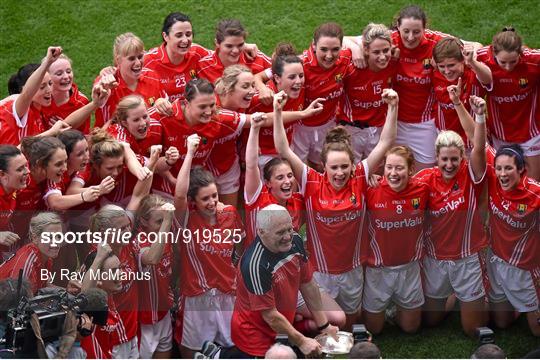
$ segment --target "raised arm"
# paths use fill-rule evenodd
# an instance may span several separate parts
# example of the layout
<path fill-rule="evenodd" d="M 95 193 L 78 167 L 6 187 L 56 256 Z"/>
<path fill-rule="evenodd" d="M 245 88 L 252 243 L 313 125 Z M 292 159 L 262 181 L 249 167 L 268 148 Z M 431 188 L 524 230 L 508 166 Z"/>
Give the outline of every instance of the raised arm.
<path fill-rule="evenodd" d="M 451 85 L 447 87 L 448 94 L 454 106 L 454 108 L 458 115 L 461 125 L 464 130 L 466 135 L 469 140 L 472 140 L 474 135 L 474 128 L 475 126 L 474 121 L 466 109 L 461 101 L 461 97 L 462 81 L 461 76 L 458 80 L 457 85 Z"/>
<path fill-rule="evenodd" d="M 246 159 L 245 190 L 245 201 L 250 202 L 261 184 L 261 180 L 260 171 L 258 166 L 259 156 L 259 134 L 262 123 L 262 120 L 258 121 L 254 121 L 252 120 L 246 148 Z"/>
<path fill-rule="evenodd" d="M 397 118 L 399 98 L 397 92 L 391 89 L 384 89 L 382 95 L 383 101 L 388 104 L 388 108 L 385 123 L 383 127 L 379 141 L 375 147 L 366 159 L 369 169 L 375 169 L 383 159 L 386 152 L 394 143 L 397 133 Z"/>
<path fill-rule="evenodd" d="M 473 44 L 466 44 L 463 49 L 462 52 L 465 59 L 465 63 L 472 69 L 481 83 L 488 88 L 492 87 L 493 78 L 492 77 L 492 73 L 489 67 L 485 64 L 481 62 L 477 61 L 476 51 Z"/>
<path fill-rule="evenodd" d="M 83 124 L 92 114 L 96 109 L 102 107 L 106 103 L 108 99 L 110 94 L 110 90 L 103 88 L 99 82 L 93 87 L 92 92 L 92 101 L 84 106 L 78 109 L 67 116 L 63 121 L 73 128 L 77 128 Z"/>
<path fill-rule="evenodd" d="M 131 148 L 128 143 L 121 142 L 124 147 L 125 164 L 131 173 L 140 180 L 143 180 L 147 178 L 152 175 L 149 171 L 149 169 L 141 165 L 136 155 Z"/>
<path fill-rule="evenodd" d="M 190 174 L 191 167 L 194 156 L 201 139 L 200 135 L 192 134 L 187 139 L 187 152 L 184 160 L 178 174 L 177 179 L 174 197 L 174 203 L 176 210 L 177 217 L 181 219 L 187 210 L 188 202 L 188 194 Z"/>
<path fill-rule="evenodd" d="M 349 36 L 345 36 L 343 39 L 343 48 L 347 48 L 351 50 L 352 56 L 352 61 L 356 67 L 362 69 L 367 67 L 367 62 L 365 56 L 364 48 L 361 37 Z"/>
<path fill-rule="evenodd" d="M 39 67 L 31 74 L 15 102 L 15 110 L 19 118 L 22 118 L 28 111 L 32 102 L 32 99 L 40 87 L 44 77 L 52 63 L 57 60 L 62 52 L 62 47 L 49 47 L 46 56 L 42 61 Z"/>
<path fill-rule="evenodd" d="M 159 241 L 155 242 L 146 250 L 142 253 L 141 260 L 144 265 L 154 265 L 158 264 L 162 257 L 165 249 L 166 241 L 166 236 L 164 240 L 160 235 Z M 157 211 L 163 212 L 163 220 L 159 229 L 159 233 L 166 233 L 170 231 L 175 210 L 175 207 L 169 203 L 164 203 Z"/>
<path fill-rule="evenodd" d="M 126 209 L 133 212 L 136 212 L 143 197 L 149 194 L 151 187 L 153 179 L 153 173 L 155 169 L 156 163 L 158 159 L 161 152 L 162 146 L 160 145 L 152 145 L 151 147 L 149 160 L 148 165 L 145 169 L 149 174 L 146 178 L 138 180 L 133 190 L 132 195 Z"/>
<path fill-rule="evenodd" d="M 305 165 L 297 155 L 290 149 L 285 131 L 281 114 L 282 114 L 282 109 L 286 101 L 287 95 L 282 91 L 275 95 L 273 104 L 274 108 L 274 127 L 273 131 L 274 143 L 279 155 L 288 160 L 291 165 L 294 175 L 297 181 L 301 181 L 304 167 Z"/>
<path fill-rule="evenodd" d="M 481 180 L 484 175 L 486 168 L 486 154 L 485 150 L 486 136 L 486 126 L 485 122 L 486 106 L 485 100 L 476 96 L 471 96 L 469 100 L 472 109 L 475 115 L 475 125 L 473 141 L 473 148 L 471 152 L 470 159 L 471 167 L 476 181 Z"/>

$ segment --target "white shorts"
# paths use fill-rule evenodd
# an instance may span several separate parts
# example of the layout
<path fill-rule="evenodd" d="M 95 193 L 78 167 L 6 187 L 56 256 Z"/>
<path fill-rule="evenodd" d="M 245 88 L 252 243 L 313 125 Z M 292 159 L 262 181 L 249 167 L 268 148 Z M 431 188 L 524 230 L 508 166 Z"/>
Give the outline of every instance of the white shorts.
<path fill-rule="evenodd" d="M 112 359 L 135 359 L 139 358 L 138 344 L 138 340 L 137 335 L 127 342 L 112 347 Z"/>
<path fill-rule="evenodd" d="M 203 343 L 207 340 L 211 340 L 223 346 L 228 347 L 233 345 L 231 337 L 231 322 L 235 300 L 235 296 L 221 293 L 218 289 L 212 289 L 201 295 L 193 297 L 185 297 L 184 313 L 182 337 L 182 345 L 192 350 L 201 350 Z"/>
<path fill-rule="evenodd" d="M 437 299 L 444 299 L 454 293 L 459 300 L 463 302 L 471 302 L 483 297 L 486 295 L 485 278 L 486 274 L 485 261 L 481 253 L 476 253 L 465 258 L 453 261 L 449 260 L 441 260 L 435 259 L 429 256 L 425 256 L 423 260 L 424 286 L 424 292 L 426 297 Z"/>
<path fill-rule="evenodd" d="M 376 146 L 380 138 L 380 135 L 382 131 L 382 127 L 370 127 L 361 129 L 357 127 L 347 125 L 349 126 L 344 126 L 347 131 L 351 136 L 352 141 L 352 145 L 356 163 L 366 158 Z"/>
<path fill-rule="evenodd" d="M 492 255 L 487 267 L 491 284 L 491 288 L 489 292 L 489 301 L 495 303 L 509 301 L 516 311 L 521 312 L 527 312 L 538 311 L 539 307 L 540 286 L 537 285 L 540 281 L 540 268 L 535 272 L 524 270 L 511 265 L 495 255 Z"/>
<path fill-rule="evenodd" d="M 405 145 L 411 148 L 413 152 L 415 160 L 418 162 L 426 164 L 432 164 L 436 162 L 435 149 L 435 143 L 438 133 L 433 119 L 429 121 L 420 123 L 409 123 L 398 121 L 397 126 L 397 136 L 395 142 L 396 145 Z"/>
<path fill-rule="evenodd" d="M 170 314 L 168 311 L 167 314 L 159 321 L 155 324 L 141 324 L 141 336 L 139 354 L 140 352 L 140 358 L 146 359 L 150 359 L 155 351 L 162 352 L 168 351 L 172 349 L 172 326 Z"/>
<path fill-rule="evenodd" d="M 379 313 L 385 310 L 392 300 L 397 305 L 405 309 L 416 309 L 423 305 L 424 299 L 420 274 L 420 267 L 418 261 L 407 264 L 398 266 L 386 267 L 366 267 L 364 296 L 363 297 L 363 309 L 372 313 Z"/>
<path fill-rule="evenodd" d="M 237 158 L 232 167 L 226 172 L 220 175 L 216 179 L 216 183 L 218 187 L 219 194 L 232 194 L 238 192 L 240 185 L 240 176 L 241 172 L 240 165 Z"/>
<path fill-rule="evenodd" d="M 335 120 L 331 120 L 320 126 L 306 126 L 302 124 L 296 124 L 294 129 L 292 145 L 291 147 L 295 154 L 304 162 L 307 160 L 315 164 L 321 164 L 321 158 L 320 156 L 325 139 L 328 131 L 336 126 Z"/>
<path fill-rule="evenodd" d="M 525 157 L 530 157 L 540 155 L 540 135 L 536 136 L 523 143 L 518 144 L 523 148 Z M 513 144 L 508 142 L 492 137 L 492 141 L 494 149 L 499 149 L 501 146 Z"/>
<path fill-rule="evenodd" d="M 338 304 L 346 314 L 354 314 L 360 309 L 361 305 L 364 278 L 363 273 L 363 268 L 360 266 L 350 271 L 342 274 L 331 274 L 316 272 L 313 275 L 320 288 L 331 296 Z"/>

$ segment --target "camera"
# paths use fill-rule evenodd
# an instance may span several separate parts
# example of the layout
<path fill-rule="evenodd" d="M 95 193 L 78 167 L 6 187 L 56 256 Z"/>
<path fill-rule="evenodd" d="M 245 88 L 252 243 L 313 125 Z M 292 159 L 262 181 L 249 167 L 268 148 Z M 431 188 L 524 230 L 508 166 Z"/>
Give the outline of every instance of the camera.
<path fill-rule="evenodd" d="M 494 333 L 490 328 L 486 327 L 478 327 L 476 331 L 480 346 L 481 345 L 488 344 L 492 344 L 495 342 Z"/>
<path fill-rule="evenodd" d="M 371 335 L 367 330 L 364 324 L 354 324 L 352 328 L 352 331 L 355 344 L 356 343 L 360 342 L 371 341 Z"/>

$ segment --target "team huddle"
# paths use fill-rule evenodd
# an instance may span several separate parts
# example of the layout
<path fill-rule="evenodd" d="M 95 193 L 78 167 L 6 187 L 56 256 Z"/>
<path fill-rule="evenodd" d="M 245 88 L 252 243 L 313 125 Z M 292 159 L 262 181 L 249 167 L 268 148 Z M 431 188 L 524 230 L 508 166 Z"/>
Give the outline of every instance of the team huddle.
<path fill-rule="evenodd" d="M 514 28 L 505 28 L 486 46 L 427 29 L 425 12 L 414 4 L 400 10 L 393 31 L 382 24 L 368 24 L 360 36 L 346 37 L 338 23 L 324 23 L 316 28 L 310 48 L 298 55 L 290 43 L 279 43 L 270 58 L 246 41 L 247 32 L 238 20 L 221 20 L 216 27 L 214 51 L 194 43 L 190 18 L 181 13 L 170 13 L 163 22 L 161 46 L 145 51 L 143 41 L 131 32 L 118 35 L 113 45 L 114 65 L 99 71 L 89 100 L 75 85 L 71 60 L 57 47 L 49 47 L 41 64 L 25 64 L 8 82 L 10 96 L 0 101 L 0 279 L 17 278 L 21 269 L 33 295 L 46 286 L 60 286 L 75 294 L 98 288 L 106 293 L 108 313 L 104 319 L 86 318 L 87 336 L 80 338 L 80 352 L 69 357 L 106 358 L 171 358 L 174 342 L 185 358 L 215 343 L 235 350 L 230 357 L 263 357 L 279 332 L 285 332 L 306 356 L 321 351 L 309 339 L 318 332 L 331 333 L 362 322 L 373 335 L 383 331 L 387 310 L 395 304 L 395 323 L 407 334 L 443 322 L 454 301 L 459 301 L 462 328 L 469 337 L 490 321 L 504 329 L 525 312 L 531 332 L 540 337 L 540 51 L 525 47 Z M 49 241 L 53 233 L 68 239 L 68 234 L 99 234 L 100 241 Z M 53 276 L 64 270 L 81 276 Z"/>

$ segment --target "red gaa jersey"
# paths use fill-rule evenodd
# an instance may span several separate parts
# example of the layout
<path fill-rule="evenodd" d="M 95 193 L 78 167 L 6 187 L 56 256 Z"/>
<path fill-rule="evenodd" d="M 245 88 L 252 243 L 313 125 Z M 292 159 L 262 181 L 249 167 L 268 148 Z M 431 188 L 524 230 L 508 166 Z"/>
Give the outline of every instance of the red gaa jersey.
<path fill-rule="evenodd" d="M 251 242 L 256 238 L 256 221 L 259 210 L 264 208 L 269 205 L 278 203 L 276 199 L 270 192 L 267 186 L 265 186 L 261 180 L 261 182 L 258 189 L 251 199 L 248 199 L 246 194 L 244 193 L 246 220 L 247 236 L 244 242 L 244 249 L 248 247 Z M 293 193 L 291 197 L 286 202 L 285 207 L 288 211 L 293 221 L 293 228 L 297 233 L 304 222 L 304 201 L 302 195 L 299 193 Z"/>
<path fill-rule="evenodd" d="M 19 145 L 23 137 L 32 136 L 39 134 L 45 131 L 43 124 L 43 113 L 32 105 L 31 105 L 27 113 L 21 118 L 19 118 L 15 109 L 15 103 L 19 95 L 9 96 L 8 100 L 0 102 L 0 133 L 2 137 L 1 144 Z"/>
<path fill-rule="evenodd" d="M 56 104 L 53 98 L 50 106 L 41 108 L 44 116 L 44 127 L 48 129 L 51 127 L 54 122 L 50 119 L 54 116 L 57 116 L 65 120 L 70 114 L 88 104 L 89 102 L 88 98 L 80 91 L 75 83 L 73 83 L 69 98 L 67 102 L 61 105 Z M 90 131 L 90 116 L 76 129 L 87 135 Z"/>
<path fill-rule="evenodd" d="M 437 104 L 437 115 L 435 121 L 436 126 L 440 130 L 452 130 L 458 133 L 467 144 L 467 138 L 459 120 L 459 117 L 449 96 L 447 89 L 448 86 L 457 84 L 459 80 L 449 81 L 436 69 L 432 72 L 432 82 L 435 93 L 435 97 Z M 474 115 L 470 107 L 469 98 L 472 94 L 483 98 L 486 94 L 486 89 L 484 85 L 479 82 L 474 71 L 464 65 L 464 72 L 461 76 L 462 84 L 460 99 L 467 111 L 473 116 Z"/>
<path fill-rule="evenodd" d="M 37 212 L 45 209 L 44 197 L 47 187 L 47 181 L 43 181 L 39 183 L 36 182 L 32 174 L 29 174 L 28 183 L 27 187 L 17 192 L 16 201 L 16 207 L 12 219 L 15 231 L 22 239 L 26 239 L 26 237 L 31 217 Z"/>
<path fill-rule="evenodd" d="M 508 191 L 503 190 L 492 166 L 488 165 L 487 175 L 488 181 L 488 194 L 489 202 L 488 206 L 490 217 L 490 243 L 493 253 L 513 266 L 527 270 L 533 270 L 540 267 L 540 184 L 527 176 L 521 178 L 516 188 Z"/>
<path fill-rule="evenodd" d="M 120 100 L 126 96 L 134 94 L 142 96 L 147 106 L 152 107 L 158 98 L 166 98 L 167 95 L 162 86 L 157 74 L 150 70 L 143 68 L 136 87 L 135 91 L 132 91 L 127 85 L 118 70 L 115 76 L 118 82 L 118 86 L 110 91 L 111 93 L 105 105 L 95 111 L 95 127 L 101 127 L 111 119 L 115 113 L 117 105 L 120 101 Z M 94 83 L 96 83 L 102 78 L 98 75 Z"/>
<path fill-rule="evenodd" d="M 320 126 L 335 120 L 341 98 L 344 92 L 344 81 L 349 75 L 352 69 L 351 62 L 352 55 L 349 49 L 340 50 L 339 58 L 331 69 L 325 69 L 319 65 L 313 47 L 303 52 L 303 64 L 305 76 L 305 107 L 309 106 L 312 102 L 318 98 L 322 98 L 326 99 L 323 104 L 323 110 L 319 113 L 309 118 L 302 120 L 302 123 L 307 126 Z"/>
<path fill-rule="evenodd" d="M 498 139 L 512 143 L 522 143 L 540 134 L 540 112 L 538 108 L 538 90 L 540 75 L 540 51 L 524 48 L 516 67 L 510 72 L 503 69 L 499 66 L 494 56 L 492 46 L 487 46 L 477 51 L 479 61 L 483 62 L 491 69 L 493 77 L 493 88 L 488 97 L 488 112 L 490 116 L 487 123 L 490 132 Z"/>
<path fill-rule="evenodd" d="M 113 124 L 107 128 L 107 132 L 112 135 L 112 137 L 120 142 L 128 143 L 135 154 L 137 154 L 148 158 L 150 155 L 150 147 L 153 145 L 160 144 L 162 139 L 162 127 L 161 122 L 157 119 L 150 117 L 146 137 L 140 140 L 136 139 L 125 127 L 120 124 Z M 153 116 L 158 116 L 155 112 Z"/>
<path fill-rule="evenodd" d="M 428 184 L 430 189 L 428 210 L 429 218 L 425 239 L 425 244 L 427 255 L 440 260 L 457 260 L 470 256 L 487 246 L 487 241 L 482 224 L 483 224 L 479 209 L 479 203 L 484 184 L 484 178 L 476 184 L 473 180 L 472 170 L 467 161 L 463 160 L 457 173 L 453 179 L 446 182 L 438 167 L 424 169 L 415 175 L 415 179 Z"/>
<path fill-rule="evenodd" d="M 245 238 L 245 231 L 239 215 L 233 206 L 227 206 L 222 210 L 216 213 L 216 224 L 212 225 L 207 222 L 205 218 L 193 209 L 189 211 L 184 220 L 184 229 L 189 230 L 190 237 L 185 236 L 180 245 L 180 276 L 182 295 L 191 297 L 200 295 L 214 288 L 226 294 L 234 294 L 236 290 L 236 272 L 232 262 L 233 243 Z"/>
<path fill-rule="evenodd" d="M 308 250 L 310 255 L 310 262 L 316 271 L 323 273 L 338 274 L 347 272 L 361 265 L 360 260 L 361 235 L 364 221 L 364 192 L 367 186 L 367 178 L 369 174 L 367 167 L 367 162 L 363 161 L 355 167 L 354 172 L 345 186 L 338 191 L 334 189 L 328 180 L 326 174 L 321 174 L 305 165 L 303 172 L 300 192 L 304 197 L 306 212 Z"/>
<path fill-rule="evenodd" d="M 192 44 L 188 52 L 184 57 L 183 61 L 179 64 L 173 64 L 170 60 L 166 48 L 166 44 L 164 43 L 160 46 L 149 50 L 145 53 L 144 60 L 144 67 L 154 71 L 159 79 L 165 91 L 168 95 L 171 103 L 177 99 L 184 100 L 185 85 L 192 79 L 196 77 L 196 66 L 200 59 L 211 54 L 212 52 L 197 44 Z"/>
<path fill-rule="evenodd" d="M 350 122 L 358 122 L 366 126 L 373 126 L 380 127 L 384 125 L 387 111 L 387 104 L 383 101 L 381 97 L 383 89 L 392 87 L 392 79 L 395 75 L 398 63 L 397 60 L 391 59 L 387 67 L 379 71 L 374 71 L 367 68 L 363 69 L 359 69 L 353 66 L 350 76 L 345 79 L 345 95 L 340 105 L 340 119 L 346 120 Z"/>
<path fill-rule="evenodd" d="M 293 235 L 292 247 L 288 252 L 280 253 L 272 253 L 264 246 L 259 238 L 254 241 L 242 256 L 238 269 L 238 288 L 234 310 L 231 322 L 231 337 L 236 346 L 242 351 L 254 357 L 264 357 L 265 353 L 275 342 L 276 333 L 263 318 L 261 312 L 264 310 L 277 309 L 291 324 L 294 319 L 298 294 L 301 285 L 312 281 L 312 269 L 307 260 L 307 255 L 303 247 L 303 240 L 297 235 Z"/>
<path fill-rule="evenodd" d="M 431 66 L 432 50 L 439 40 L 448 35 L 426 29 L 423 38 L 418 46 L 413 49 L 409 49 L 404 45 L 398 30 L 392 31 L 392 38 L 394 45 L 398 46 L 400 52 L 398 70 L 393 82 L 393 89 L 398 92 L 400 98 L 400 104 L 398 112 L 398 120 L 409 123 L 420 123 L 434 119 L 434 95 L 431 80 L 431 75 L 433 71 L 433 67 Z"/>
<path fill-rule="evenodd" d="M 388 184 L 384 177 L 377 188 L 368 187 L 366 194 L 368 217 L 369 247 L 367 265 L 373 267 L 402 265 L 421 259 L 424 235 L 424 223 L 425 211 L 428 204 L 429 190 L 428 185 L 411 179 L 406 188 L 399 192 L 395 192 Z"/>
<path fill-rule="evenodd" d="M 219 57 L 219 48 L 214 51 L 200 60 L 197 65 L 197 77 L 205 78 L 214 84 L 216 80 L 221 77 L 225 68 Z M 238 64 L 244 65 L 251 69 L 252 73 L 256 74 L 270 67 L 271 67 L 271 59 L 258 50 L 257 54 L 253 60 L 248 60 L 244 52 L 241 53 Z"/>
<path fill-rule="evenodd" d="M 50 272 L 52 269 L 52 259 L 48 259 L 44 264 L 42 261 L 42 257 L 41 253 L 36 245 L 31 243 L 22 247 L 9 259 L 0 265 L 0 279 L 12 278 L 17 279 L 19 275 L 19 271 L 22 269 L 24 278 L 29 281 L 33 293 L 35 294 L 38 290 L 47 286 L 47 281 L 41 277 L 41 270 L 45 269 Z"/>

